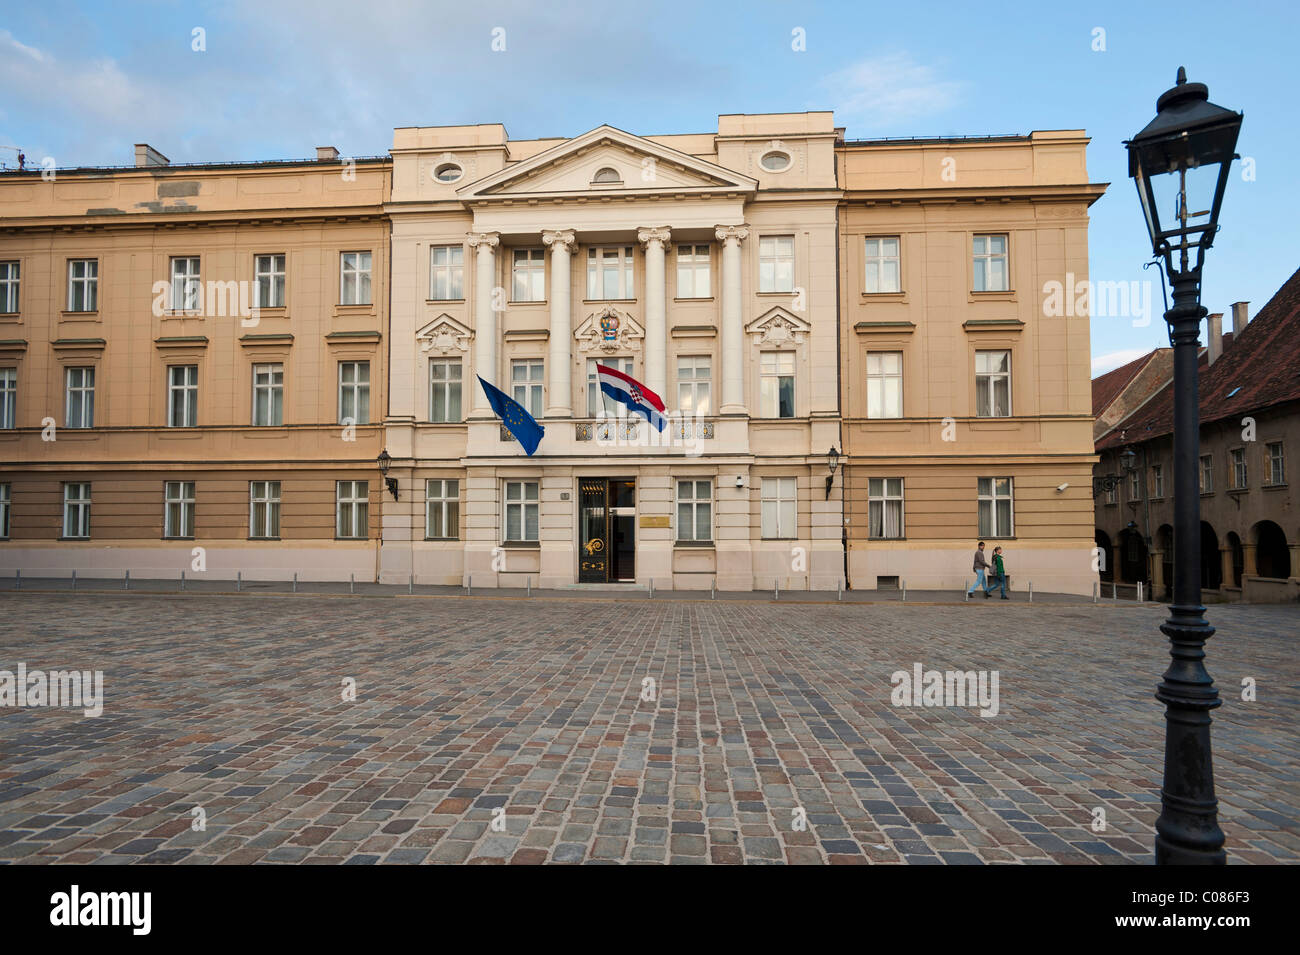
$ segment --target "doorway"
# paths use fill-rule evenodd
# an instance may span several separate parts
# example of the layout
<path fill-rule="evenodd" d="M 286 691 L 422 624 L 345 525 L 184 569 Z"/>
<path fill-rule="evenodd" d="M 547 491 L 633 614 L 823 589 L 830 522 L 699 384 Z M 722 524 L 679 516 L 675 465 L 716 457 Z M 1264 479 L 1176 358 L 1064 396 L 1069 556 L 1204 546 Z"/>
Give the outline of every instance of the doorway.
<path fill-rule="evenodd" d="M 581 478 L 579 484 L 579 583 L 631 582 L 635 580 L 635 481 L 627 479 Z"/>

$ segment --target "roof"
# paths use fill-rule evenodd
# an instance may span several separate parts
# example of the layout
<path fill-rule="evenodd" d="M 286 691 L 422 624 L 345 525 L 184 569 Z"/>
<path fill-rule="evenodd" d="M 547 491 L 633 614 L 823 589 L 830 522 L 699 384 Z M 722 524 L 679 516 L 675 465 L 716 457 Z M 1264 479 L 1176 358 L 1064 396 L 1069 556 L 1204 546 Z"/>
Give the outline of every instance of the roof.
<path fill-rule="evenodd" d="M 1094 415 L 1100 415 L 1138 375 L 1157 353 L 1159 349 L 1147 353 L 1134 360 L 1092 380 L 1092 409 Z"/>
<path fill-rule="evenodd" d="M 1210 366 L 1203 352 L 1200 362 L 1200 414 L 1202 423 L 1224 420 L 1300 400 L 1300 349 L 1295 345 L 1300 333 L 1300 272 L 1299 268 L 1234 340 L 1226 334 L 1223 354 Z M 1173 418 L 1172 385 L 1170 381 L 1149 401 L 1116 426 L 1096 444 L 1097 451 L 1172 433 Z"/>

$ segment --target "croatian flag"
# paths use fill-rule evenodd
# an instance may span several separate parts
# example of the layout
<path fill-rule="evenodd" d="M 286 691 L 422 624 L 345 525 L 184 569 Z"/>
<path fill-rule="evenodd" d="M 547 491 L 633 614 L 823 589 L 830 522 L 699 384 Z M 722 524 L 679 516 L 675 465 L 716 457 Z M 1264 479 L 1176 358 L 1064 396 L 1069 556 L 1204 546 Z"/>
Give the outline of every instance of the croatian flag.
<path fill-rule="evenodd" d="M 596 367 L 601 390 L 604 394 L 628 407 L 629 410 L 646 418 L 658 431 L 662 431 L 667 423 L 664 413 L 666 409 L 663 401 L 659 396 L 628 375 L 611 367 L 597 363 Z"/>

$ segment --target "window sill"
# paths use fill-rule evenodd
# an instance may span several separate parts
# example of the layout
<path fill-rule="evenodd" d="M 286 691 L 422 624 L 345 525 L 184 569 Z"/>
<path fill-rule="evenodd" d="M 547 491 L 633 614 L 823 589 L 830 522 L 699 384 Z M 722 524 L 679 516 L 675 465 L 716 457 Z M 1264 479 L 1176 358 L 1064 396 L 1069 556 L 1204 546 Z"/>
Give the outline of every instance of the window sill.
<path fill-rule="evenodd" d="M 82 319 L 99 320 L 99 310 L 87 311 L 81 311 L 65 310 L 60 313 L 63 320 L 78 320 Z"/>
<path fill-rule="evenodd" d="M 1289 486 L 1285 483 L 1280 483 L 1278 484 L 1272 484 L 1262 485 L 1261 489 L 1266 491 L 1279 490 L 1284 490 Z"/>
<path fill-rule="evenodd" d="M 970 290 L 968 293 L 968 301 L 972 302 L 983 301 L 1016 301 L 1016 292 L 1013 290 L 988 290 L 984 291 Z"/>
<path fill-rule="evenodd" d="M 521 300 L 517 301 L 513 300 L 507 302 L 507 307 L 547 306 L 548 300 L 544 299 L 542 300 Z"/>
<path fill-rule="evenodd" d="M 683 541 L 679 540 L 674 542 L 674 548 L 679 548 L 689 550 L 715 550 L 715 542 L 711 540 L 705 541 Z"/>
<path fill-rule="evenodd" d="M 639 300 L 635 298 L 583 298 L 583 304 L 593 304 L 634 303 Z"/>
<path fill-rule="evenodd" d="M 427 542 L 460 542 L 458 537 L 426 537 L 423 540 Z"/>
<path fill-rule="evenodd" d="M 896 292 L 860 292 L 860 301 L 865 303 L 870 302 L 883 303 L 906 303 L 908 299 L 906 291 L 898 291 Z"/>
<path fill-rule="evenodd" d="M 333 306 L 333 313 L 335 317 L 343 316 L 370 315 L 375 315 L 375 307 L 373 303 L 361 303 L 349 304 L 339 303 Z"/>
<path fill-rule="evenodd" d="M 499 546 L 510 549 L 540 549 L 540 541 L 503 541 Z"/>
<path fill-rule="evenodd" d="M 865 539 L 872 542 L 904 542 L 908 540 L 905 536 L 895 537 L 881 537 L 869 536 Z"/>
<path fill-rule="evenodd" d="M 246 539 L 251 542 L 277 542 L 281 540 L 279 536 L 273 537 L 253 537 L 251 536 Z"/>
<path fill-rule="evenodd" d="M 453 299 L 434 299 L 430 298 L 425 300 L 426 304 L 431 305 L 463 305 L 467 301 L 463 298 Z"/>
<path fill-rule="evenodd" d="M 57 540 L 61 542 L 82 542 L 91 540 L 90 536 L 79 537 L 72 537 L 60 536 Z"/>
<path fill-rule="evenodd" d="M 193 541 L 197 539 L 193 536 L 182 537 L 172 536 L 164 536 L 159 539 L 165 542 L 180 541 Z"/>
<path fill-rule="evenodd" d="M 333 539 L 337 542 L 366 542 L 371 539 L 367 537 L 354 537 L 350 536 L 346 537 L 341 537 L 336 535 Z"/>
<path fill-rule="evenodd" d="M 674 297 L 674 303 L 682 303 L 686 304 L 693 303 L 710 303 L 715 300 L 713 296 L 687 296 L 685 297 Z"/>
<path fill-rule="evenodd" d="M 16 321 L 21 320 L 21 312 L 0 312 L 0 320 L 11 321 Z"/>
<path fill-rule="evenodd" d="M 761 290 L 755 293 L 760 296 L 768 297 L 777 296 L 788 297 L 794 294 L 793 286 L 790 290 Z"/>
<path fill-rule="evenodd" d="M 1199 498 L 1212 498 L 1216 492 L 1212 491 L 1203 491 L 1199 493 Z"/>

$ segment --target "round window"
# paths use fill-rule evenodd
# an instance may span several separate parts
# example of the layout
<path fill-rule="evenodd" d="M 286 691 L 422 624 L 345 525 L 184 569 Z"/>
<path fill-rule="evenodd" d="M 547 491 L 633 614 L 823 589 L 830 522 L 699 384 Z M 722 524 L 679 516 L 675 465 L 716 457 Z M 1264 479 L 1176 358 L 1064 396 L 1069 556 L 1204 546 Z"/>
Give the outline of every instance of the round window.
<path fill-rule="evenodd" d="M 778 150 L 774 150 L 766 153 L 760 158 L 760 163 L 764 169 L 770 172 L 782 172 L 789 168 L 792 162 L 791 154 Z"/>
<path fill-rule="evenodd" d="M 618 171 L 612 167 L 603 167 L 596 172 L 592 180 L 593 183 L 617 183 L 621 182 L 621 177 Z"/>
<path fill-rule="evenodd" d="M 450 162 L 441 164 L 434 169 L 434 178 L 441 182 L 448 183 L 452 183 L 460 179 L 463 174 L 463 170 L 461 166 L 455 163 Z"/>

